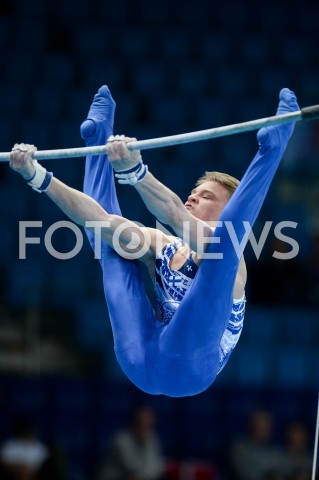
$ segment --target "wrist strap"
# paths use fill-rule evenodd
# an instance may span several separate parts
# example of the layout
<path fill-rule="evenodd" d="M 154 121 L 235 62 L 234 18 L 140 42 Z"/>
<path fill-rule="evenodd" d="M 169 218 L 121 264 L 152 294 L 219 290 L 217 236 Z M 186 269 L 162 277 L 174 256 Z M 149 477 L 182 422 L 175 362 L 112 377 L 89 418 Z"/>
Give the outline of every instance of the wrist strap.
<path fill-rule="evenodd" d="M 114 174 L 118 178 L 118 182 L 121 184 L 125 184 L 134 185 L 142 181 L 146 175 L 148 171 L 148 166 L 146 165 L 141 161 L 134 166 L 129 169 L 125 170 L 118 171 Z"/>
<path fill-rule="evenodd" d="M 53 176 L 53 172 L 49 172 L 36 161 L 34 161 L 35 173 L 31 179 L 27 179 L 27 184 L 31 186 L 33 190 L 34 190 L 40 193 L 45 192 L 48 188 L 51 182 Z"/>
<path fill-rule="evenodd" d="M 36 173 L 36 169 L 35 167 L 35 171 L 33 175 L 31 175 L 33 176 L 27 179 L 28 178 L 24 178 L 24 180 L 28 183 L 32 181 L 35 177 Z"/>

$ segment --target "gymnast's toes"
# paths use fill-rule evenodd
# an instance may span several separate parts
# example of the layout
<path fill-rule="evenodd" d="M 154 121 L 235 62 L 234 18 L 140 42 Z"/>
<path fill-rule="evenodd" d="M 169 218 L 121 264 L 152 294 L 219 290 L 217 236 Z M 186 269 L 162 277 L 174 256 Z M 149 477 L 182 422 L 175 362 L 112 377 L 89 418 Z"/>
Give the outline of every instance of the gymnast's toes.
<path fill-rule="evenodd" d="M 291 111 L 295 111 L 299 110 L 299 107 L 296 96 L 294 92 L 287 88 L 283 88 L 280 92 L 279 96 L 280 100 L 277 112 L 277 115 L 287 113 Z"/>
<path fill-rule="evenodd" d="M 114 120 L 115 107 L 116 105 L 113 99 L 110 91 L 106 85 L 103 85 L 95 95 L 89 111 L 87 119 L 81 124 L 81 135 L 84 140 L 92 139 L 93 136 L 102 134 L 108 137 L 112 132 Z"/>
<path fill-rule="evenodd" d="M 113 124 L 114 118 L 114 114 L 116 105 L 114 99 L 113 99 L 110 91 L 106 85 L 102 85 L 94 97 L 94 99 L 89 111 L 88 118 L 99 121 L 106 121 L 110 124 Z"/>

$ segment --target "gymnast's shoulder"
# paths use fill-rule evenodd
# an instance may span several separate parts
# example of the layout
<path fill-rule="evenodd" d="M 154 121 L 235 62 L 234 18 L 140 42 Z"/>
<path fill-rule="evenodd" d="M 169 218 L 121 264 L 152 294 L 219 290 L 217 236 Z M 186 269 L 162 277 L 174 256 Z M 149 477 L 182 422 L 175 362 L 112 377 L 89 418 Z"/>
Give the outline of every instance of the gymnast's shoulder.
<path fill-rule="evenodd" d="M 155 261 L 158 255 L 166 245 L 172 242 L 173 236 L 165 233 L 158 229 L 147 227 L 142 227 L 141 230 L 143 232 L 146 242 L 149 246 L 148 251 L 143 255 Z"/>

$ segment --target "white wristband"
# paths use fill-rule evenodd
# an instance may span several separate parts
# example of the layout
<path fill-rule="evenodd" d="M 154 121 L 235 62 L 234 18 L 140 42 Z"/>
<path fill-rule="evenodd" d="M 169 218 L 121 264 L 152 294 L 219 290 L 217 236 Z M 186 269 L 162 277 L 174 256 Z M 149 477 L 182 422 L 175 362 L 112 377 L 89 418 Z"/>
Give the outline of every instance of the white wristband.
<path fill-rule="evenodd" d="M 27 182 L 34 190 L 40 193 L 47 190 L 48 187 L 51 182 L 52 177 L 52 173 L 51 172 L 47 172 L 47 170 L 43 167 L 35 160 L 33 160 L 33 164 L 35 168 L 35 173 L 31 180 Z"/>
<path fill-rule="evenodd" d="M 139 162 L 134 166 L 127 170 L 125 170 L 117 171 L 115 174 L 120 184 L 125 184 L 134 185 L 142 181 L 145 177 L 148 171 L 148 166 L 143 164 L 142 160 Z"/>

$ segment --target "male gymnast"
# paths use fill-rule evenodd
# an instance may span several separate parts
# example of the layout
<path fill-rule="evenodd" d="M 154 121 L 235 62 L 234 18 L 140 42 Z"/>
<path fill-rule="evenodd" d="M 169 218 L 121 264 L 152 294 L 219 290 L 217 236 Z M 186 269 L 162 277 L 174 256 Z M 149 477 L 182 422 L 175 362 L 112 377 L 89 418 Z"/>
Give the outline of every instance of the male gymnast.
<path fill-rule="evenodd" d="M 240 182 L 226 174 L 207 172 L 198 182 L 185 204 L 172 192 L 154 178 L 143 163 L 139 152 L 128 151 L 127 143 L 133 139 L 122 136 L 113 136 L 115 103 L 108 88 L 103 85 L 95 96 L 86 120 L 81 124 L 81 134 L 87 146 L 107 144 L 108 155 L 87 156 L 83 193 L 69 187 L 55 178 L 32 158 L 36 148 L 26 144 L 15 145 L 11 153 L 10 166 L 24 177 L 28 184 L 37 191 L 44 192 L 76 223 L 85 226 L 91 245 L 95 245 L 96 222 L 103 222 L 100 234 L 102 239 L 100 263 L 102 267 L 104 287 L 113 332 L 116 357 L 123 370 L 135 385 L 150 394 L 163 394 L 174 397 L 194 395 L 207 389 L 225 365 L 239 338 L 243 326 L 246 273 L 243 253 L 247 240 L 247 225 L 253 226 L 283 155 L 294 127 L 294 122 L 261 129 L 257 135 L 259 149 Z M 170 225 L 178 236 L 172 237 L 158 230 L 141 227 L 122 217 L 115 191 L 113 168 L 120 182 L 134 185 L 149 209 L 162 223 Z M 156 311 L 151 304 L 145 292 L 136 256 L 146 265 L 154 281 L 156 296 Z M 288 88 L 280 91 L 280 98 L 277 114 L 300 110 L 295 95 Z M 232 224 L 240 248 L 235 247 L 226 225 Z M 121 230 L 118 239 L 121 249 L 115 250 L 114 235 Z M 95 222 L 92 227 L 86 222 Z"/>

